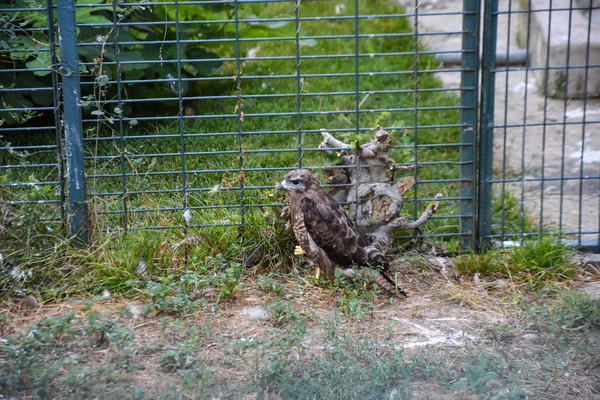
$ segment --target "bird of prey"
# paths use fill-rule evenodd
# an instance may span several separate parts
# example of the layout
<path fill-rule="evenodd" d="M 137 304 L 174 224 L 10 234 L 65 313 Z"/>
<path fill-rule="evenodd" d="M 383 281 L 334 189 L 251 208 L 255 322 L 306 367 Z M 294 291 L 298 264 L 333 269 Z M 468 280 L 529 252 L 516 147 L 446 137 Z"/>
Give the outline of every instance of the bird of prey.
<path fill-rule="evenodd" d="M 318 267 L 322 268 L 327 276 L 332 277 L 335 268 L 340 268 L 344 276 L 353 277 L 357 273 L 372 279 L 380 286 L 392 293 L 406 296 L 403 290 L 395 286 L 394 282 L 385 274 L 389 267 L 389 263 L 385 256 L 376 248 L 370 244 L 367 238 L 356 226 L 339 203 L 323 190 L 319 181 L 309 170 L 298 169 L 288 173 L 277 188 L 287 191 L 292 228 L 299 245 L 295 253 L 304 254 Z"/>

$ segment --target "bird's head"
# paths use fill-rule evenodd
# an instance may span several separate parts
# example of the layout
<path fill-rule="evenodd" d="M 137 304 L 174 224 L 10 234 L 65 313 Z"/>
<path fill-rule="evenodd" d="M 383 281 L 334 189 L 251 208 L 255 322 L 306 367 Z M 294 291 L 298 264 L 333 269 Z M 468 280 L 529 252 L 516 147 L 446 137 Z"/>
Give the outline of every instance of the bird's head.
<path fill-rule="evenodd" d="M 289 194 L 293 195 L 294 194 L 303 193 L 312 188 L 319 188 L 320 184 L 319 180 L 308 170 L 299 169 L 292 171 L 285 175 L 284 180 L 276 187 L 281 190 L 285 190 Z"/>

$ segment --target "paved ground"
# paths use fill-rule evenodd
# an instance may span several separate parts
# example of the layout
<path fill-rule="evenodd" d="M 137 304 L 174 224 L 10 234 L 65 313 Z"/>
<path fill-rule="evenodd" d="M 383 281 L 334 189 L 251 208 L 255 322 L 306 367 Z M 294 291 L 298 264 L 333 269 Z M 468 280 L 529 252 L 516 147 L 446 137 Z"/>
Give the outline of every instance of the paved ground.
<path fill-rule="evenodd" d="M 523 204 L 528 213 L 538 219 L 543 218 L 544 225 L 557 229 L 562 222 L 562 231 L 598 232 L 600 223 L 600 180 L 580 180 L 580 176 L 600 176 L 600 100 L 548 99 L 536 90 L 536 83 L 532 73 L 521 68 L 496 74 L 495 125 L 501 127 L 495 130 L 494 147 L 494 176 L 501 179 L 504 171 L 507 178 L 542 178 L 552 178 L 569 177 L 566 181 L 525 182 L 512 183 L 506 187 L 520 199 L 523 195 Z M 462 10 L 462 0 L 427 0 L 419 2 L 419 32 L 459 32 L 462 28 L 461 15 L 426 15 L 436 13 L 458 12 Z M 517 48 L 518 17 L 513 14 L 509 22 L 507 15 L 499 15 L 497 52 L 506 52 L 506 48 Z M 427 48 L 435 50 L 460 50 L 462 37 L 458 34 L 425 36 L 421 38 Z M 460 87 L 460 72 L 438 74 L 445 87 Z M 499 11 L 508 10 L 509 0 L 499 0 Z M 410 10 L 414 9 L 414 0 L 398 0 Z M 570 125 L 530 126 L 530 124 L 548 124 L 566 122 Z M 582 239 L 597 239 L 598 235 L 583 235 Z M 512 1 L 513 11 L 518 6 L 518 2 Z M 584 117 L 584 106 L 586 126 L 580 123 Z M 543 213 L 539 210 L 543 200 Z M 500 192 L 501 184 L 494 189 Z"/>

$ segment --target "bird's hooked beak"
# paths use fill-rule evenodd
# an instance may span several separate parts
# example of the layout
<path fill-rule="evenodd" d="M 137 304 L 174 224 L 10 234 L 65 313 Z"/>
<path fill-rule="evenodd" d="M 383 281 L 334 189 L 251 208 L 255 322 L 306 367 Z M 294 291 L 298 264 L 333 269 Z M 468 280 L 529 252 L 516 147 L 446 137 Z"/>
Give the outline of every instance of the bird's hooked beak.
<path fill-rule="evenodd" d="M 287 188 L 285 180 L 282 181 L 282 182 L 277 185 L 276 184 L 276 189 L 279 190 L 287 190 Z"/>

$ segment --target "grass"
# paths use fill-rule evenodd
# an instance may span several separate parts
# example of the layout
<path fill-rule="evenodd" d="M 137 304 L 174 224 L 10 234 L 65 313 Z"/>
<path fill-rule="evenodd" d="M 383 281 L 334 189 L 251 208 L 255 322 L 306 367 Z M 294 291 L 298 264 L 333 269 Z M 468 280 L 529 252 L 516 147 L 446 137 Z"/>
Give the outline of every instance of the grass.
<path fill-rule="evenodd" d="M 503 278 L 509 279 L 518 284 L 522 284 L 538 289 L 546 285 L 570 280 L 575 277 L 576 269 L 572 258 L 575 253 L 565 245 L 554 239 L 548 238 L 542 240 L 525 242 L 509 251 L 499 250 L 493 250 L 480 254 L 471 253 L 459 256 L 454 260 L 458 271 L 461 275 L 472 276 L 477 275 L 482 277 Z"/>

